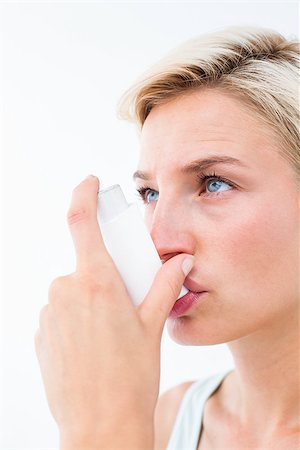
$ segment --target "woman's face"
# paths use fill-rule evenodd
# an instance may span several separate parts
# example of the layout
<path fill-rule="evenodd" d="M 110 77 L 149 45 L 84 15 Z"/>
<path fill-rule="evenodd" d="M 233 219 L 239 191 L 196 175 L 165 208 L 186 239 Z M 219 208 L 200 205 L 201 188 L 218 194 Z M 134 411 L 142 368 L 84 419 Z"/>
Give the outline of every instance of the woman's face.
<path fill-rule="evenodd" d="M 288 320 L 296 314 L 299 294 L 298 191 L 292 167 L 279 155 L 276 145 L 277 139 L 246 106 L 227 94 L 215 89 L 207 89 L 179 97 L 154 108 L 147 118 L 142 131 L 139 170 L 147 173 L 148 179 L 144 180 L 142 175 L 136 178 L 137 188 L 148 187 L 145 196 L 145 221 L 162 260 L 166 260 L 182 252 L 195 255 L 195 265 L 187 279 L 199 284 L 207 293 L 200 302 L 178 317 L 169 317 L 167 322 L 170 335 L 177 342 L 190 345 L 207 345 L 231 341 Z"/>

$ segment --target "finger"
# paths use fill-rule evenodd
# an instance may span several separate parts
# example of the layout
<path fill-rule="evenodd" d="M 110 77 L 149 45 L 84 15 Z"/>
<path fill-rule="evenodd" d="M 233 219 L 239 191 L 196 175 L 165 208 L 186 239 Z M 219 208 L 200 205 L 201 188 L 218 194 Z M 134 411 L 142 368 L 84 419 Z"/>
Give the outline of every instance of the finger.
<path fill-rule="evenodd" d="M 40 328 L 38 328 L 35 333 L 34 336 L 34 342 L 36 354 L 38 354 L 39 349 L 41 344 L 41 332 Z"/>
<path fill-rule="evenodd" d="M 75 248 L 77 265 L 77 271 L 84 271 L 103 267 L 106 263 L 110 262 L 110 257 L 105 246 L 97 219 L 97 209 L 99 186 L 99 181 L 97 177 L 90 175 L 77 186 L 74 190 L 72 196 L 71 204 L 67 215 L 68 223 L 74 244 Z"/>
<path fill-rule="evenodd" d="M 144 301 L 139 307 L 139 312 L 142 319 L 145 323 L 148 323 L 151 328 L 155 327 L 161 334 L 165 323 L 165 322 L 174 304 L 178 297 L 187 274 L 192 270 L 194 260 L 193 256 L 184 254 L 186 255 L 178 255 L 170 259 L 164 264 L 157 274 L 150 290 Z"/>

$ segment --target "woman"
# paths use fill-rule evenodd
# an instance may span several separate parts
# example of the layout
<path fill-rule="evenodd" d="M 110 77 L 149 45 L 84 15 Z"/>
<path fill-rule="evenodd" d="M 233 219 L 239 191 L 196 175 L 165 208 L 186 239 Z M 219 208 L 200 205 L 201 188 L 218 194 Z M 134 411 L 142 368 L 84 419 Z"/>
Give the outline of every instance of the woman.
<path fill-rule="evenodd" d="M 128 91 L 121 104 L 121 116 L 135 121 L 141 129 L 141 151 L 136 178 L 137 188 L 145 203 L 145 220 L 163 264 L 144 302 L 137 308 L 133 307 L 124 286 L 104 245 L 96 218 L 96 209 L 99 180 L 91 175 L 74 190 L 68 220 L 76 249 L 77 265 L 75 273 L 54 280 L 50 288 L 49 303 L 41 311 L 40 328 L 36 335 L 36 347 L 50 407 L 59 428 L 62 448 L 140 449 L 298 449 L 300 436 L 299 415 L 299 136 L 298 73 L 299 45 L 270 30 L 251 28 L 229 28 L 188 42 L 165 57 Z M 160 342 L 165 321 L 172 339 L 182 344 L 192 345 L 228 344 L 235 362 L 235 370 L 201 382 L 185 383 L 168 391 L 158 401 Z M 182 283 L 191 291 L 185 299 L 176 302 Z"/>

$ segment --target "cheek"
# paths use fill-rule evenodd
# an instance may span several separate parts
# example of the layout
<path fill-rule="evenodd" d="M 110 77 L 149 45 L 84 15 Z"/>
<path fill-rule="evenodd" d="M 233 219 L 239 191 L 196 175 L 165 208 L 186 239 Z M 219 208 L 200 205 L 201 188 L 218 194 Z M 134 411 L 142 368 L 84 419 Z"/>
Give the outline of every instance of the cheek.
<path fill-rule="evenodd" d="M 225 223 L 222 234 L 224 239 L 220 240 L 219 254 L 223 256 L 222 263 L 225 278 L 229 270 L 234 277 L 233 283 L 243 283 L 245 289 L 261 294 L 273 291 L 282 292 L 282 288 L 287 287 L 286 283 L 295 282 L 297 276 L 296 272 L 298 255 L 298 219 L 295 208 L 283 208 L 269 203 L 255 208 L 251 207 L 244 211 L 240 209 L 238 216 Z"/>

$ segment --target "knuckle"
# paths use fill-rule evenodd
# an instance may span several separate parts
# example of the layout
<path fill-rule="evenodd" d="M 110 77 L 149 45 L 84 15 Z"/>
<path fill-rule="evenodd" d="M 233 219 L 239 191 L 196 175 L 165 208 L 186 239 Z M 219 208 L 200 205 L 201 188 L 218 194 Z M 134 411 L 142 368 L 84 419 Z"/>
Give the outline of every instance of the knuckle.
<path fill-rule="evenodd" d="M 104 268 L 101 270 L 90 270 L 82 272 L 76 272 L 72 274 L 55 278 L 51 283 L 49 287 L 49 303 L 43 307 L 40 313 L 40 324 L 45 323 L 50 313 L 52 314 L 52 310 L 57 311 L 64 310 L 69 307 L 71 298 L 73 304 L 76 302 L 92 306 L 104 299 L 115 297 L 120 290 L 118 289 L 119 281 L 110 269 Z"/>
<path fill-rule="evenodd" d="M 89 273 L 85 273 L 77 275 L 77 286 L 78 292 L 81 292 L 82 294 L 81 298 L 84 298 L 84 303 L 92 308 L 102 303 L 102 301 L 112 300 L 115 295 L 115 287 L 113 282 L 109 281 L 106 277 L 100 276 L 98 271 L 98 276 L 91 272 Z"/>
<path fill-rule="evenodd" d="M 79 223 L 85 221 L 89 217 L 89 213 L 88 209 L 84 206 L 80 207 L 73 207 L 71 206 L 68 211 L 67 214 L 67 220 L 69 225 L 71 226 L 77 223 Z"/>
<path fill-rule="evenodd" d="M 108 286 L 107 281 L 108 280 L 103 281 L 103 277 L 99 276 L 99 272 L 93 273 L 91 270 L 89 273 L 84 273 L 80 274 L 77 278 L 78 286 L 80 290 L 86 292 L 87 295 L 91 295 L 93 296 L 100 293 L 106 292 Z"/>
<path fill-rule="evenodd" d="M 62 277 L 58 277 L 54 279 L 49 286 L 49 293 L 50 297 L 52 295 L 53 297 L 56 293 L 61 291 L 63 284 Z"/>
<path fill-rule="evenodd" d="M 62 297 L 63 297 L 66 291 L 70 286 L 70 277 L 68 276 L 62 276 L 54 279 L 51 283 L 49 287 L 48 296 L 51 303 L 55 302 Z"/>

